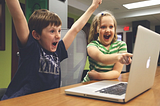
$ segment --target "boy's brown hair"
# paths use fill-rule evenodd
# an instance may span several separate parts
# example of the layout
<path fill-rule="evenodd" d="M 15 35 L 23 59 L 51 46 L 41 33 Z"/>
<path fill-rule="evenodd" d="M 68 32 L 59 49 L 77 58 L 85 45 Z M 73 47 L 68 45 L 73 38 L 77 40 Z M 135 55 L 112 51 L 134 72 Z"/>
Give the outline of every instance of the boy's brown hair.
<path fill-rule="evenodd" d="M 41 10 L 37 10 L 33 12 L 29 19 L 28 24 L 30 32 L 32 32 L 34 30 L 39 34 L 41 35 L 43 29 L 47 27 L 47 26 L 51 24 L 51 26 L 54 25 L 54 26 L 58 26 L 62 25 L 62 22 L 60 18 L 57 14 L 53 13 L 48 10 L 44 9 L 39 9 Z"/>

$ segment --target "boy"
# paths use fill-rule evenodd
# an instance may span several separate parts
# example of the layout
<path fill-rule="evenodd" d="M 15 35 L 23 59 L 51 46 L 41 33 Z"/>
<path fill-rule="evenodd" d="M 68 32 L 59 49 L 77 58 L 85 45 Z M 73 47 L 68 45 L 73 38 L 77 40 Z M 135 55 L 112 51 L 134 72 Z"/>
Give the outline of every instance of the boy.
<path fill-rule="evenodd" d="M 7 5 L 12 16 L 15 27 L 17 33 L 18 41 L 18 45 L 20 52 L 20 59 L 18 69 L 16 74 L 8 87 L 8 88 L 5 94 L 2 98 L 2 100 L 16 97 L 24 95 L 42 91 L 56 88 L 61 86 L 60 85 L 61 76 L 60 63 L 61 61 L 68 57 L 67 53 L 66 49 L 67 50 L 73 41 L 77 34 L 83 27 L 86 23 L 96 8 L 101 4 L 102 0 L 93 0 L 92 4 L 91 5 L 87 10 L 73 25 L 62 40 L 60 40 L 61 36 L 61 21 L 57 14 L 56 14 L 44 9 L 35 11 L 31 16 L 29 20 L 28 25 L 25 17 L 20 7 L 19 1 L 17 0 L 6 0 Z"/>

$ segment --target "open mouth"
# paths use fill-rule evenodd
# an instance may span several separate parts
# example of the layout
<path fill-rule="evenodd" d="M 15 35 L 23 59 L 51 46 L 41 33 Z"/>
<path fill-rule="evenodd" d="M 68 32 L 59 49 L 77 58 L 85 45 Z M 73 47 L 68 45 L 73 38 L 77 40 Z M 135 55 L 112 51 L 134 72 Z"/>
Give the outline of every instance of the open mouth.
<path fill-rule="evenodd" d="M 57 42 L 53 42 L 52 45 L 56 46 L 57 44 Z"/>
<path fill-rule="evenodd" d="M 105 40 L 106 39 L 109 39 L 111 35 L 104 35 Z"/>

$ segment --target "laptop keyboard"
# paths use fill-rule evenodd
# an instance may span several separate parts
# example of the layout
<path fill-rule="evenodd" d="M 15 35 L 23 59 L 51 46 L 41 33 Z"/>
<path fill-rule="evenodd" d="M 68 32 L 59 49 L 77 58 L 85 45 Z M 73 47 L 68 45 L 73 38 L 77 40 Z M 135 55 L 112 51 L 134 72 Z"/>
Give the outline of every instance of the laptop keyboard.
<path fill-rule="evenodd" d="M 105 88 L 102 89 L 95 92 L 110 94 L 119 95 L 125 94 L 123 93 L 127 93 L 126 92 L 127 83 L 120 83 L 116 85 L 115 85 Z"/>

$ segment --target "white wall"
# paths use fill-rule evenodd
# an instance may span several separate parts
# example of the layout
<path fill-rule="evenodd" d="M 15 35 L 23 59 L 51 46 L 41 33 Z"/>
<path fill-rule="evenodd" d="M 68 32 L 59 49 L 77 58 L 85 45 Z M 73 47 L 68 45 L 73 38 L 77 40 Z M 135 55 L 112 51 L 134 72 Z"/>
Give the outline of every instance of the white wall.
<path fill-rule="evenodd" d="M 67 29 L 67 24 L 68 10 L 68 0 L 67 0 L 64 2 L 57 0 L 49 0 L 49 10 L 55 13 L 57 13 L 60 18 L 61 18 L 62 22 L 62 29 Z"/>

